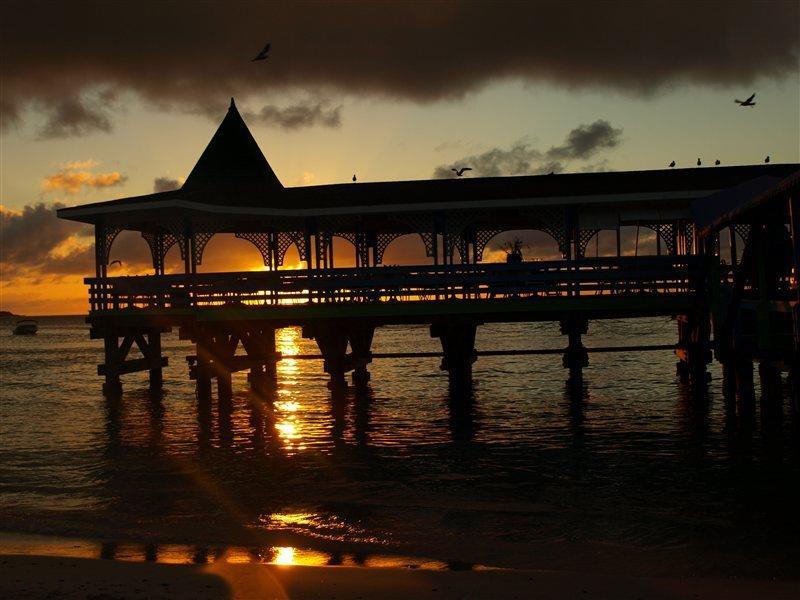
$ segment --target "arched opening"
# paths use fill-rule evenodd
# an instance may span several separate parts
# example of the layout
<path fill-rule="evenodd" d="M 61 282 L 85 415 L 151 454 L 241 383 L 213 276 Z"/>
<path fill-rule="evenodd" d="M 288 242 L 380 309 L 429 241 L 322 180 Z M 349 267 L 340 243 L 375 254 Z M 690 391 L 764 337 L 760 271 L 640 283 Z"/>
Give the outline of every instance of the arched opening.
<path fill-rule="evenodd" d="M 617 229 L 604 229 L 596 232 L 588 241 L 584 250 L 584 257 L 588 258 L 603 257 L 615 257 L 617 254 Z"/>
<path fill-rule="evenodd" d="M 293 242 L 287 249 L 283 257 L 282 264 L 277 268 L 280 270 L 297 270 L 306 268 L 306 263 L 300 259 L 300 254 L 296 245 Z"/>
<path fill-rule="evenodd" d="M 639 226 L 636 225 L 620 226 L 622 256 L 653 256 L 657 254 L 657 249 L 656 232 L 650 228 L 643 225 Z M 666 252 L 665 240 L 661 239 L 662 253 Z"/>
<path fill-rule="evenodd" d="M 432 258 L 427 256 L 424 242 L 419 234 L 413 233 L 403 235 L 393 240 L 387 247 L 383 255 L 382 264 L 389 266 L 404 266 L 427 265 L 432 264 Z"/>
<path fill-rule="evenodd" d="M 746 239 L 737 231 L 733 227 L 728 227 L 725 231 L 721 231 L 718 235 L 720 240 L 720 257 L 728 264 L 735 265 L 741 262 L 746 244 Z"/>
<path fill-rule="evenodd" d="M 333 236 L 331 239 L 332 250 L 334 258 L 334 268 L 350 268 L 355 267 L 356 263 L 355 256 L 356 250 L 354 245 L 348 240 L 339 236 Z"/>
<path fill-rule="evenodd" d="M 524 229 L 526 230 L 510 230 L 497 234 L 488 241 L 483 252 L 482 263 L 505 263 L 512 247 L 518 240 L 523 261 L 559 260 L 563 257 L 556 241 L 552 236 L 540 230 Z"/>
<path fill-rule="evenodd" d="M 185 272 L 185 262 L 180 253 L 180 247 L 177 242 L 171 246 L 167 252 L 164 259 L 164 270 L 165 274 L 180 274 Z"/>
<path fill-rule="evenodd" d="M 213 236 L 205 246 L 202 256 L 201 263 L 197 268 L 198 272 L 210 273 L 215 272 L 255 271 L 266 270 L 261 252 L 251 242 L 244 239 L 237 238 L 231 233 L 221 233 Z"/>
<path fill-rule="evenodd" d="M 131 231 L 122 231 L 116 236 L 109 251 L 107 271 L 108 276 L 141 275 L 153 274 L 153 263 L 150 248 L 139 232 Z"/>

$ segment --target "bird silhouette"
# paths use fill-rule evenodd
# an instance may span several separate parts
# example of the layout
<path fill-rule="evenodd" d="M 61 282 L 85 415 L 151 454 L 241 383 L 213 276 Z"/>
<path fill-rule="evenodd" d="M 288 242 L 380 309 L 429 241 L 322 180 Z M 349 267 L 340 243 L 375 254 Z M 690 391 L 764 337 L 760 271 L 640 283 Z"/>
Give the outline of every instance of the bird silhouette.
<path fill-rule="evenodd" d="M 764 160 L 765 163 L 769 163 L 770 161 L 770 157 L 768 154 Z"/>
<path fill-rule="evenodd" d="M 352 179 L 353 182 L 356 182 L 357 180 L 356 174 L 353 174 Z"/>
<path fill-rule="evenodd" d="M 109 266 L 111 266 L 115 264 L 120 264 L 118 265 L 122 266 L 121 260 L 115 260 L 111 262 L 110 261 Z"/>
<path fill-rule="evenodd" d="M 670 168 L 674 168 L 676 164 L 676 163 L 673 159 L 669 165 Z"/>
<path fill-rule="evenodd" d="M 702 165 L 701 160 L 699 157 L 697 160 L 697 166 L 701 166 Z"/>
<path fill-rule="evenodd" d="M 271 43 L 267 43 L 263 49 L 256 55 L 257 56 L 250 61 L 253 62 L 268 59 L 268 53 L 271 47 Z"/>
<path fill-rule="evenodd" d="M 722 162 L 718 159 L 716 160 L 715 161 L 715 165 L 720 165 L 721 163 Z"/>
<path fill-rule="evenodd" d="M 757 104 L 753 101 L 756 94 L 754 92 L 750 97 L 743 101 L 736 99 L 735 102 L 736 103 L 743 107 L 749 107 L 754 106 Z"/>
<path fill-rule="evenodd" d="M 469 167 L 463 167 L 459 169 L 453 168 L 451 168 L 451 171 L 455 172 L 458 177 L 464 176 L 463 175 L 465 171 L 470 171 L 473 169 Z"/>

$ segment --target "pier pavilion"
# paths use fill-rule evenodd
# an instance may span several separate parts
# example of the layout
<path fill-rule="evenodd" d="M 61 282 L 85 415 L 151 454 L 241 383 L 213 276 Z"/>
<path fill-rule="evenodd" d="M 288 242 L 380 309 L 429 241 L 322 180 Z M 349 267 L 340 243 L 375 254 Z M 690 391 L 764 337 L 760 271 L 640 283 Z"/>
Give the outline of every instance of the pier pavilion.
<path fill-rule="evenodd" d="M 95 226 L 96 274 L 88 279 L 91 336 L 105 340 L 104 361 L 98 368 L 107 394 L 121 391 L 120 375 L 149 370 L 151 387 L 160 388 L 166 360 L 160 349 L 161 334 L 177 327 L 182 338 L 196 343 L 196 354 L 188 358 L 190 376 L 196 380 L 200 397 L 210 396 L 213 378 L 217 380 L 220 397 L 231 395 L 231 372 L 245 370 L 255 391 L 275 384 L 275 328 L 297 326 L 316 341 L 332 386 L 342 386 L 349 371 L 358 386 L 367 382 L 369 361 L 390 355 L 372 351 L 374 328 L 389 324 L 418 323 L 429 324 L 431 336 L 441 339 L 441 368 L 448 371 L 452 385 L 468 386 L 474 361 L 476 328 L 486 322 L 557 320 L 567 341 L 561 361 L 574 377 L 588 364 L 588 352 L 618 349 L 583 347 L 582 338 L 591 319 L 668 315 L 678 319 L 678 372 L 683 378 L 702 386 L 711 357 L 712 303 L 722 286 L 718 228 L 701 233 L 696 221 L 697 207 L 760 177 L 780 181 L 799 169 L 798 165 L 767 165 L 512 177 L 339 184 L 289 188 L 282 186 L 232 102 L 227 114 L 181 189 L 58 210 L 59 217 Z M 489 240 L 501 232 L 524 229 L 539 230 L 554 238 L 561 259 L 487 265 L 481 261 Z M 264 272 L 197 273 L 210 238 L 228 232 L 255 245 L 264 259 Z M 151 250 L 153 275 L 133 277 L 108 277 L 109 251 L 119 232 L 139 231 Z M 421 237 L 428 263 L 403 267 L 381 266 L 387 246 L 407 233 Z M 624 256 L 619 231 L 626 225 L 644 226 L 656 232 L 656 256 Z M 616 256 L 587 258 L 588 242 L 602 229 L 616 232 Z M 335 236 L 352 243 L 355 268 L 335 267 L 332 240 Z M 165 255 L 176 246 L 183 261 L 183 273 L 165 274 Z M 280 270 L 289 247 L 295 246 L 305 269 Z M 135 343 L 144 358 L 127 357 Z M 492 353 L 541 353 L 535 349 Z M 393 353 L 394 359 L 421 354 Z"/>

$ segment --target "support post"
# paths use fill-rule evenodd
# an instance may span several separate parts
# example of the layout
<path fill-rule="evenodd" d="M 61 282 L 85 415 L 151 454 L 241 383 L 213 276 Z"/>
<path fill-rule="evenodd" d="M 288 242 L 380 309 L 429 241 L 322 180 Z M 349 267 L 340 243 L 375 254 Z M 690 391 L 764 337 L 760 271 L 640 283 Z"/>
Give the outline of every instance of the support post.
<path fill-rule="evenodd" d="M 562 359 L 562 364 L 564 368 L 569 369 L 570 378 L 580 378 L 582 375 L 582 369 L 589 365 L 588 353 L 582 342 L 582 335 L 588 333 L 588 319 L 577 316 L 573 316 L 560 320 L 560 334 L 568 336 L 568 344 L 564 352 Z"/>
<path fill-rule="evenodd" d="M 347 388 L 345 376 L 348 369 L 347 349 L 348 341 L 346 329 L 341 323 L 333 322 L 325 322 L 303 327 L 303 338 L 314 338 L 324 358 L 323 370 L 330 375 L 329 388 L 334 389 Z"/>
<path fill-rule="evenodd" d="M 104 337 L 104 355 L 105 377 L 103 388 L 104 395 L 109 396 L 115 396 L 121 394 L 122 388 L 120 378 L 120 374 L 116 367 L 118 362 L 119 347 L 118 344 L 118 335 L 111 333 L 106 333 Z"/>
<path fill-rule="evenodd" d="M 753 379 L 753 363 L 751 358 L 742 356 L 735 362 L 736 380 L 736 391 L 737 413 L 742 417 L 748 419 L 753 416 L 754 411 L 755 395 Z"/>
<path fill-rule="evenodd" d="M 150 330 L 147 334 L 147 345 L 149 348 L 149 360 L 154 361 L 161 358 L 161 333 L 157 330 Z M 160 359 L 158 365 L 149 369 L 149 387 L 151 391 L 161 391 L 163 384 L 163 374 Z"/>
<path fill-rule="evenodd" d="M 791 385 L 792 405 L 795 411 L 800 415 L 800 195 L 795 193 L 788 200 L 788 209 L 792 247 L 792 255 L 794 271 L 794 287 L 796 304 L 793 309 L 793 323 L 794 353 L 789 370 L 789 377 Z"/>
<path fill-rule="evenodd" d="M 366 367 L 372 360 L 370 351 L 375 329 L 374 325 L 368 324 L 351 325 L 348 329 L 348 337 L 352 353 L 351 358 L 351 364 L 353 368 L 352 379 L 354 385 L 358 387 L 364 387 L 370 381 L 370 374 Z"/>
<path fill-rule="evenodd" d="M 679 359 L 676 368 L 677 374 L 682 382 L 698 386 L 707 384 L 709 377 L 705 367 L 712 361 L 712 353 L 710 347 L 710 332 L 706 316 L 698 312 L 688 315 L 677 315 L 678 331 L 678 342 L 675 352 Z"/>
<path fill-rule="evenodd" d="M 227 401 L 231 399 L 233 394 L 232 391 L 232 374 L 230 369 L 225 365 L 220 363 L 215 365 L 215 371 L 217 379 L 218 397 L 220 401 Z"/>
<path fill-rule="evenodd" d="M 255 361 L 251 365 L 248 377 L 251 387 L 256 393 L 264 394 L 277 388 L 277 362 L 279 358 L 275 348 L 275 328 L 268 326 L 255 328 L 243 334 L 242 341 L 249 358 Z"/>
<path fill-rule="evenodd" d="M 729 226 L 728 230 L 729 234 L 730 246 L 731 262 L 731 266 L 734 267 L 737 265 L 737 259 L 738 255 L 737 248 L 737 243 L 735 229 L 733 226 Z"/>
<path fill-rule="evenodd" d="M 196 344 L 196 354 L 197 358 L 196 371 L 196 391 L 198 398 L 201 402 L 210 401 L 212 388 L 211 386 L 212 364 L 211 341 L 210 336 L 204 335 L 198 337 Z"/>
<path fill-rule="evenodd" d="M 432 323 L 430 330 L 431 337 L 439 337 L 444 355 L 439 369 L 448 371 L 451 390 L 465 390 L 472 387 L 472 365 L 476 360 L 475 341 L 478 322 L 465 319 L 447 319 Z"/>
<path fill-rule="evenodd" d="M 761 360 L 759 364 L 759 375 L 761 386 L 761 409 L 762 415 L 766 418 L 773 418 L 781 414 L 782 406 L 782 386 L 780 370 L 779 366 L 773 361 L 767 360 Z"/>

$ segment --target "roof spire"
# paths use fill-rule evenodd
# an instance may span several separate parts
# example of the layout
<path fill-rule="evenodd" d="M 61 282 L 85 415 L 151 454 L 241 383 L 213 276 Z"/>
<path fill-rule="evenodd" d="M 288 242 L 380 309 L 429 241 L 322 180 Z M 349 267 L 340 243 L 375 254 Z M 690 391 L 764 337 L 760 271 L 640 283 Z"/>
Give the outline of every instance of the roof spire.
<path fill-rule="evenodd" d="M 229 109 L 234 109 L 236 108 L 235 104 L 234 99 L 235 98 L 231 97 L 231 101 L 230 104 Z"/>
<path fill-rule="evenodd" d="M 213 188 L 227 190 L 233 193 L 241 192 L 242 188 L 258 188 L 264 191 L 274 191 L 282 189 L 282 185 L 271 168 L 236 108 L 233 98 L 231 98 L 231 105 L 225 117 L 184 183 L 181 189 L 188 191 Z"/>

